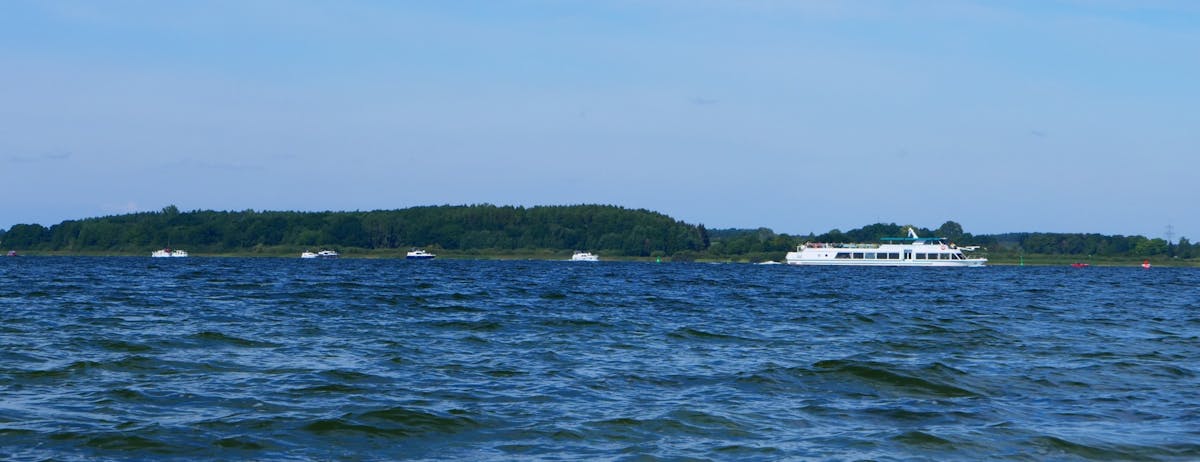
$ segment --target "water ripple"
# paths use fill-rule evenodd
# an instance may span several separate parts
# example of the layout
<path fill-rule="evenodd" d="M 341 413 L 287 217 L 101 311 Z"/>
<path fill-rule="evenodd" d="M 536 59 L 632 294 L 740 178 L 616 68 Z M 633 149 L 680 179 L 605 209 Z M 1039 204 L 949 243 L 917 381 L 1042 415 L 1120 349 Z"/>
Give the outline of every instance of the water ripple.
<path fill-rule="evenodd" d="M 1084 272 L 1056 268 L 900 269 L 687 264 L 441 261 L 252 259 L 26 258 L 0 260 L 0 460 L 252 459 L 301 460 L 492 459 L 496 460 L 627 459 L 852 459 L 1195 460 L 1200 452 L 1200 361 L 1196 355 L 1200 270 L 1097 268 Z"/>

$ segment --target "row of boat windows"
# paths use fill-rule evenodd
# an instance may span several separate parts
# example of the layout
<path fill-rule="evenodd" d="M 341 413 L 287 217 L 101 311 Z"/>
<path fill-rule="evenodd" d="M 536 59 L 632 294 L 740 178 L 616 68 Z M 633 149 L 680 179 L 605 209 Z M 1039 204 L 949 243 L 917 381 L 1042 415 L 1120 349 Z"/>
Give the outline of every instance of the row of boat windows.
<path fill-rule="evenodd" d="M 900 253 L 851 252 L 838 252 L 834 257 L 838 259 L 882 259 L 897 260 L 901 259 Z M 912 256 L 917 260 L 960 260 L 964 258 L 961 254 L 955 253 L 916 253 Z"/>

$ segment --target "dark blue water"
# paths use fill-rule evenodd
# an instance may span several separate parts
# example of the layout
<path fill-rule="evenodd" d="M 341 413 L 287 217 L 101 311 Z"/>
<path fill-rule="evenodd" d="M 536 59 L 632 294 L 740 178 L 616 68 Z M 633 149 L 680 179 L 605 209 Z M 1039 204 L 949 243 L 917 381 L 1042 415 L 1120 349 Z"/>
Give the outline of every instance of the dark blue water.
<path fill-rule="evenodd" d="M 629 263 L 267 259 L 33 258 L 0 259 L 0 460 L 257 459 L 290 460 L 494 459 L 498 460 L 625 459 L 859 459 L 1200 460 L 1200 270 L 1164 268 L 807 268 L 780 266 Z"/>

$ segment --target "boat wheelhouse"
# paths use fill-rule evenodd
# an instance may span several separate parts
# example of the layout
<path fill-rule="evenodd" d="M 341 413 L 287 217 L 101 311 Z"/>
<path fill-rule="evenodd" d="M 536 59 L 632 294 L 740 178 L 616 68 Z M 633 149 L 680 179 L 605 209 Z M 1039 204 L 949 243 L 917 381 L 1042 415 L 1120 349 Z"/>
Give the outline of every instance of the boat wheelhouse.
<path fill-rule="evenodd" d="M 787 253 L 785 261 L 791 265 L 869 266 L 949 266 L 954 267 L 985 266 L 987 258 L 970 258 L 956 245 L 948 242 L 947 238 L 918 236 L 914 229 L 910 228 L 908 232 L 909 236 L 904 238 L 883 238 L 881 244 L 839 243 L 817 243 L 807 242 L 798 246 L 796 251 Z"/>

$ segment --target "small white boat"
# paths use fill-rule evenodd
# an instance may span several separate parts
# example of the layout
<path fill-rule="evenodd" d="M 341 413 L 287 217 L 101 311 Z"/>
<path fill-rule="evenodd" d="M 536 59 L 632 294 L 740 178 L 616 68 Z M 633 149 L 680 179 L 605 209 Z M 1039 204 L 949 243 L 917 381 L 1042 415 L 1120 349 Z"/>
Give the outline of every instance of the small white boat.
<path fill-rule="evenodd" d="M 406 259 L 410 259 L 423 260 L 432 259 L 437 256 L 422 249 L 413 249 L 406 253 Z"/>
<path fill-rule="evenodd" d="M 316 258 L 323 259 L 335 259 L 340 257 L 339 253 L 335 251 L 331 250 L 321 250 L 316 254 Z"/>
<path fill-rule="evenodd" d="M 165 249 L 157 250 L 152 252 L 151 257 L 158 258 L 175 258 L 188 257 L 188 252 L 183 250 L 173 250 L 169 248 L 163 248 Z"/>
<path fill-rule="evenodd" d="M 318 254 L 310 251 L 305 250 L 307 251 L 302 252 L 301 257 L 299 258 L 306 259 L 314 259 L 318 258 Z"/>
<path fill-rule="evenodd" d="M 920 238 L 911 227 L 906 238 L 884 238 L 882 244 L 837 243 L 817 243 L 807 242 L 798 246 L 796 251 L 787 253 L 785 260 L 788 265 L 868 266 L 927 266 L 972 267 L 985 266 L 987 258 L 969 258 L 963 253 L 962 249 L 942 238 L 936 237 Z"/>
<path fill-rule="evenodd" d="M 570 260 L 571 261 L 589 261 L 594 262 L 599 261 L 598 255 L 593 254 L 589 252 L 575 251 Z"/>

